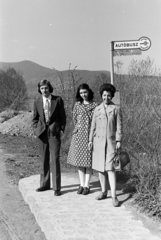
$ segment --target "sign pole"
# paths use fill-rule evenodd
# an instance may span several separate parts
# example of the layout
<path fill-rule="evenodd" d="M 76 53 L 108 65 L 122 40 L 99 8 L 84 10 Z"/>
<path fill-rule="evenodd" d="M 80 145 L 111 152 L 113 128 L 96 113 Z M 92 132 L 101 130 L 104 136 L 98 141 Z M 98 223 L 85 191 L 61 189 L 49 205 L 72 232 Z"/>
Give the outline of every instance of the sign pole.
<path fill-rule="evenodd" d="M 113 41 L 111 41 L 110 44 L 110 67 L 111 79 L 111 83 L 113 86 L 114 82 L 114 69 L 113 56 Z"/>

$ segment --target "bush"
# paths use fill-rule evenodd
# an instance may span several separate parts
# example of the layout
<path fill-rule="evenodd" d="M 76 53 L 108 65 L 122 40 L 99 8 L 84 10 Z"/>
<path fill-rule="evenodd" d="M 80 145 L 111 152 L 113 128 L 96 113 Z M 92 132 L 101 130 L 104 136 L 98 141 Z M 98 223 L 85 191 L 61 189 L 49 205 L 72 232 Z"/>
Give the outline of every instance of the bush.
<path fill-rule="evenodd" d="M 129 169 L 130 178 L 127 185 L 129 189 L 130 186 L 134 193 L 135 191 L 134 197 L 135 201 L 143 210 L 148 212 L 153 216 L 161 217 L 161 205 L 160 201 L 161 187 L 161 137 L 160 124 L 161 120 L 160 103 L 161 96 L 160 95 L 161 90 L 160 77 L 153 65 L 153 61 L 148 58 L 146 60 L 136 61 L 133 60 L 129 66 L 129 71 L 128 75 L 123 75 L 115 74 L 115 85 L 120 92 L 121 100 L 121 104 L 123 115 L 123 148 L 131 155 L 131 165 Z"/>
<path fill-rule="evenodd" d="M 6 71 L 0 70 L 0 84 L 1 88 L 0 97 L 0 111 L 2 111 L 8 108 L 15 110 L 19 110 L 23 108 L 21 107 L 24 107 L 26 98 L 27 98 L 27 89 L 25 83 L 21 74 L 17 72 L 14 68 L 8 68 Z"/>
<path fill-rule="evenodd" d="M 161 169 L 160 165 L 158 161 L 158 158 L 153 155 L 153 157 L 149 156 L 144 157 L 140 159 L 139 164 L 137 175 L 136 190 L 137 191 L 135 195 L 134 194 L 135 199 L 135 203 L 136 203 L 145 211 L 150 213 L 151 215 L 156 216 L 160 218 L 161 216 L 161 203 L 160 198 L 161 190 L 160 192 L 161 180 Z"/>

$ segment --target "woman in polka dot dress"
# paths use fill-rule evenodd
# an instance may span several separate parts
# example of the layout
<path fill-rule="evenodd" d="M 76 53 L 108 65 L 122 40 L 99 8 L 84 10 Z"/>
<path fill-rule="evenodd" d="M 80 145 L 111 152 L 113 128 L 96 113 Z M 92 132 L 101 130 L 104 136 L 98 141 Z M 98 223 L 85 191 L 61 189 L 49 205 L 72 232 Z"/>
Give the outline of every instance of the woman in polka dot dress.
<path fill-rule="evenodd" d="M 94 94 L 87 84 L 81 84 L 78 88 L 76 96 L 76 102 L 74 106 L 73 113 L 74 129 L 72 134 L 72 138 L 70 146 L 68 155 L 67 162 L 68 163 L 74 166 L 78 167 L 79 178 L 80 180 L 80 185 L 78 190 L 77 193 L 80 194 L 86 195 L 90 193 L 90 187 L 89 187 L 92 170 L 91 165 L 92 167 L 92 153 L 88 148 L 88 142 L 91 123 L 92 118 L 94 110 L 97 105 L 93 100 Z"/>

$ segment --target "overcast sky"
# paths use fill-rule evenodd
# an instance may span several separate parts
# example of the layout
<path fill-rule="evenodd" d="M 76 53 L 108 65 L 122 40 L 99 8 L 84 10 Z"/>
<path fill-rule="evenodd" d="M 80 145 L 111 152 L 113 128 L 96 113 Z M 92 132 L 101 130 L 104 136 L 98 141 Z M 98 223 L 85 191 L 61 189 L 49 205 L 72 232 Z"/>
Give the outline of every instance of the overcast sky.
<path fill-rule="evenodd" d="M 110 62 L 109 41 L 130 40 L 137 40 L 143 36 L 150 38 L 152 45 L 150 49 L 142 53 L 139 57 L 135 56 L 114 57 L 115 62 L 120 60 L 124 62 L 125 68 L 132 58 L 144 59 L 149 56 L 153 59 L 157 67 L 161 67 L 161 0 L 0 0 L 0 61 L 5 62 L 16 62 L 25 60 L 29 60 L 50 68 L 53 67 L 59 70 L 67 70 L 70 62 L 74 68 L 76 65 L 78 69 L 97 70 L 110 70 Z"/>

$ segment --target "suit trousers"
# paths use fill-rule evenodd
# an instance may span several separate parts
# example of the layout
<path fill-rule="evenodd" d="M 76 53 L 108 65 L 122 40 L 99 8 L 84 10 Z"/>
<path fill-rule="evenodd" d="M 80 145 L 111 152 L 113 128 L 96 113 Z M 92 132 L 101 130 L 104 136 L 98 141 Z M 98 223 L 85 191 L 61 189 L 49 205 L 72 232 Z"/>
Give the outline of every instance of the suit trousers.
<path fill-rule="evenodd" d="M 60 135 L 56 136 L 52 136 L 48 127 L 49 126 L 47 126 L 45 131 L 42 133 L 38 139 L 40 156 L 41 156 L 41 163 L 40 182 L 40 187 L 50 188 L 50 171 L 51 169 L 52 176 L 53 190 L 61 190 L 61 174 L 59 157 L 60 153 L 60 148 L 61 142 Z"/>

